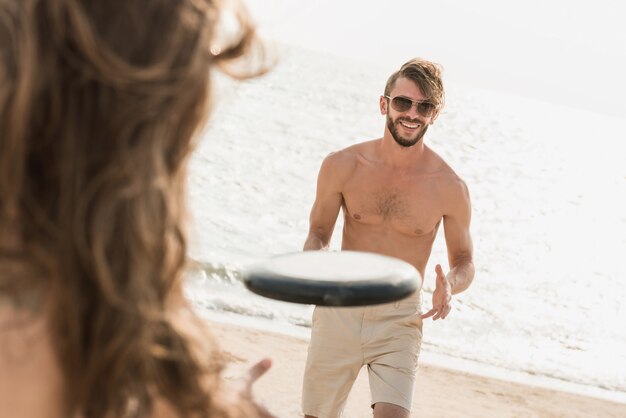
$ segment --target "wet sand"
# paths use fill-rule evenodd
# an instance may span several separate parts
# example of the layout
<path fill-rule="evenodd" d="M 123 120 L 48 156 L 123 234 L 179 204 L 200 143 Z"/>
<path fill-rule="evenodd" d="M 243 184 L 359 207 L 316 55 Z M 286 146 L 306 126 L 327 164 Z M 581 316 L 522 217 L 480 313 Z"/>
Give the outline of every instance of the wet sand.
<path fill-rule="evenodd" d="M 469 417 L 542 417 L 626 417 L 626 405 L 595 398 L 476 375 L 456 370 L 443 368 L 421 363 L 418 372 L 417 385 L 414 397 L 412 416 L 423 418 Z M 255 362 L 265 357 L 271 357 L 274 367 L 256 383 L 254 391 L 256 399 L 270 408 L 280 418 L 300 417 L 301 384 L 308 342 L 304 339 L 238 326 L 211 322 L 211 329 L 231 361 L 224 376 L 229 379 L 240 375 Z M 354 385 L 343 414 L 343 418 L 362 418 L 371 416 L 370 399 L 366 373 L 364 368 Z"/>

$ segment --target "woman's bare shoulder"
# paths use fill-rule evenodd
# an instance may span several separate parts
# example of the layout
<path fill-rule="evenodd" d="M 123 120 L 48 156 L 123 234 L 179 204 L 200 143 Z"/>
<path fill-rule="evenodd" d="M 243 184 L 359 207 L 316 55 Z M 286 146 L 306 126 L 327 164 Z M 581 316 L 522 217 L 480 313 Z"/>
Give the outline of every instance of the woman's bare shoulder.
<path fill-rule="evenodd" d="M 46 316 L 17 308 L 5 299 L 0 298 L 0 416 L 41 417 L 64 417 L 63 402 L 64 397 L 63 390 L 65 386 L 60 365 L 53 347 L 52 336 Z M 37 401 L 33 402 L 33 395 L 36 394 Z"/>

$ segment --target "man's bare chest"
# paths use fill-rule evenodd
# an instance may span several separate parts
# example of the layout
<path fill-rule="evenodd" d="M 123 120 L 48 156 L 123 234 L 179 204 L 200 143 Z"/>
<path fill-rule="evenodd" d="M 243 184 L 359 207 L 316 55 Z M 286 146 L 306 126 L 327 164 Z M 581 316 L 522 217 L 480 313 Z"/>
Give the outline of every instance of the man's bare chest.
<path fill-rule="evenodd" d="M 393 178 L 389 176 L 361 175 L 350 180 L 346 185 L 343 191 L 343 207 L 345 216 L 349 221 L 365 225 L 387 227 L 407 235 L 418 236 L 429 234 L 435 231 L 442 217 L 439 193 L 437 182 L 428 176 L 407 176 L 399 178 Z"/>

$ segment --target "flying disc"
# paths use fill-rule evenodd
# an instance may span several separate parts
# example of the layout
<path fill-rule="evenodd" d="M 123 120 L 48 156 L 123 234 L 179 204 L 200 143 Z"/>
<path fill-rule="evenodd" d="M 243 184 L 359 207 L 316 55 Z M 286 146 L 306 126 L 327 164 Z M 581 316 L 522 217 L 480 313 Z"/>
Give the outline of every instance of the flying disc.
<path fill-rule="evenodd" d="M 269 298 L 296 303 L 326 306 L 356 306 L 371 305 L 392 302 L 406 297 L 420 288 L 421 284 L 420 274 L 412 265 L 400 259 L 373 253 L 350 251 L 331 252 L 327 251 L 307 251 L 280 255 L 268 259 L 245 270 L 243 276 L 244 284 L 250 291 Z"/>

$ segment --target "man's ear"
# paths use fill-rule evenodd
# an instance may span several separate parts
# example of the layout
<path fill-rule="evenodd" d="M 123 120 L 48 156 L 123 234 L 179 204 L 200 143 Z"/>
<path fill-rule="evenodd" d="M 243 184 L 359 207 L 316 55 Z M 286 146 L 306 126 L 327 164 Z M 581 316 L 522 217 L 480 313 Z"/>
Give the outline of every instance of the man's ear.
<path fill-rule="evenodd" d="M 379 104 L 380 110 L 381 115 L 386 115 L 388 110 L 387 107 L 388 103 L 387 99 L 383 96 L 381 95 L 379 100 Z"/>
<path fill-rule="evenodd" d="M 439 110 L 438 109 L 431 119 L 430 124 L 430 125 L 434 124 L 435 121 L 438 117 L 440 113 L 439 114 Z"/>

